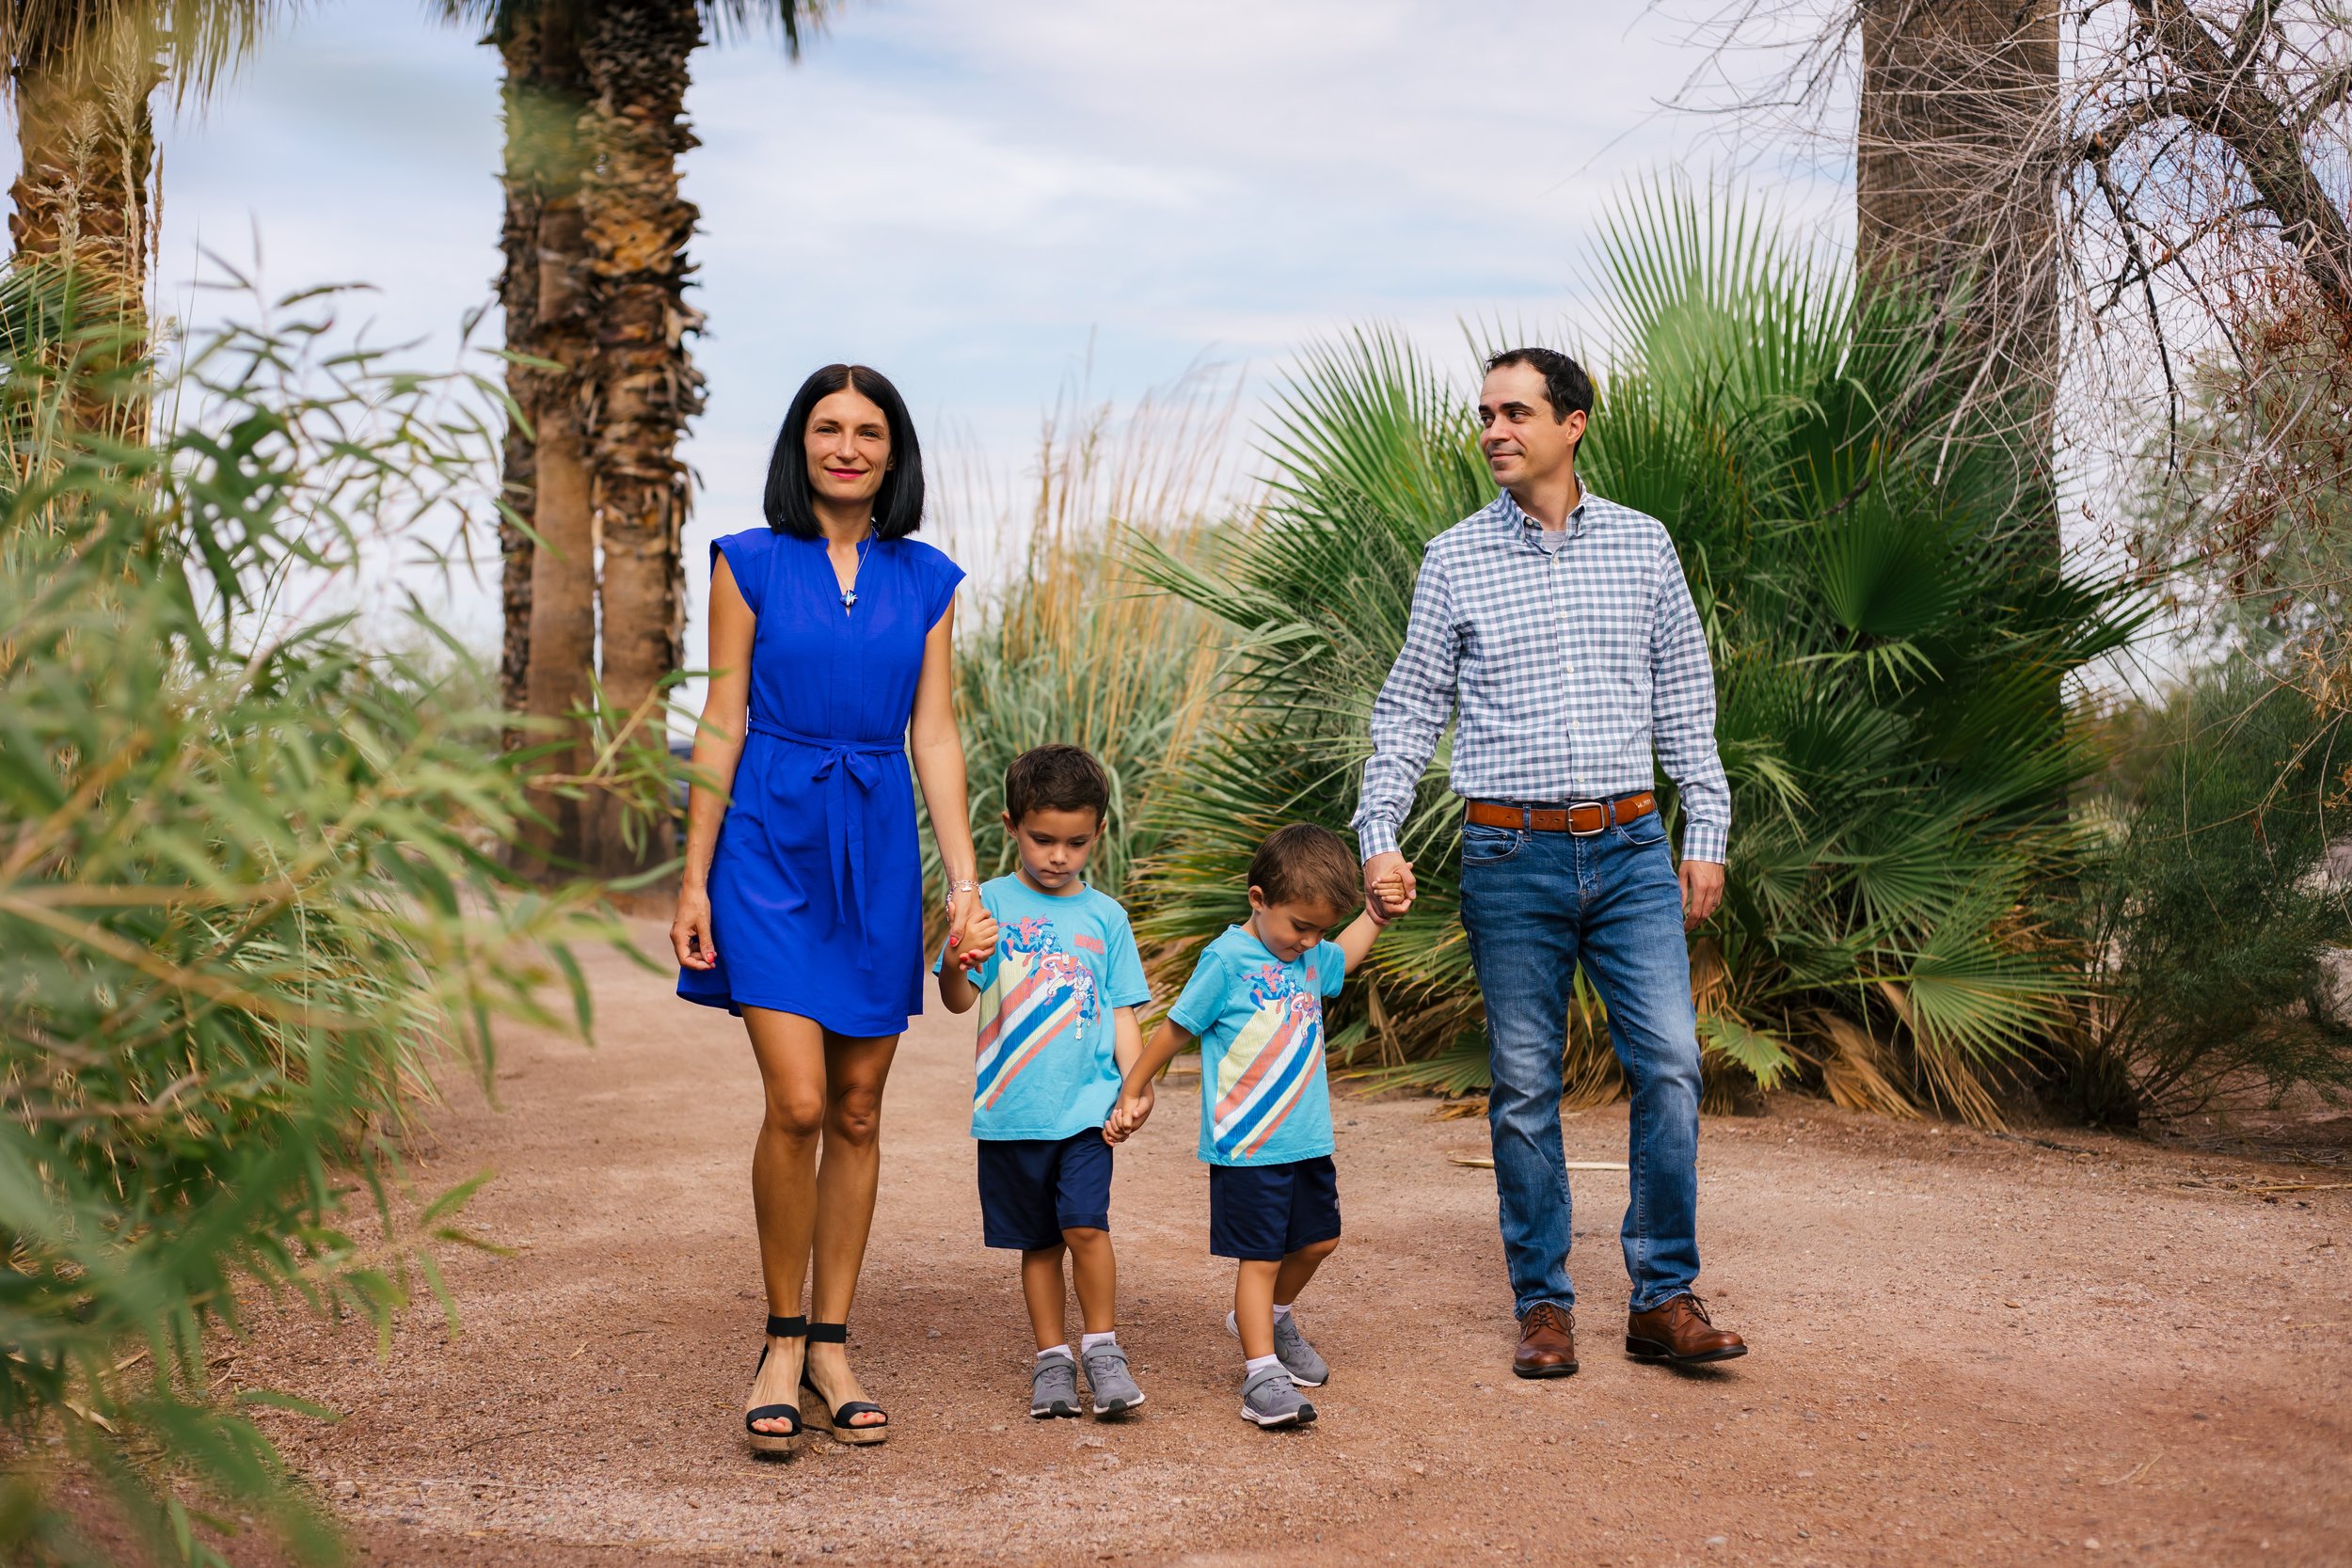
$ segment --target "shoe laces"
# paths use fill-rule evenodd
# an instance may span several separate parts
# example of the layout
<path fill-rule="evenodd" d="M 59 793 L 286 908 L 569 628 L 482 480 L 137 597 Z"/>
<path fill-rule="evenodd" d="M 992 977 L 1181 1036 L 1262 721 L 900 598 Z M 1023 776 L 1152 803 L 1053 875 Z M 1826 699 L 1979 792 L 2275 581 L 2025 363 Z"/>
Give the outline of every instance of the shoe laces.
<path fill-rule="evenodd" d="M 1565 1310 L 1551 1303 L 1540 1303 L 1529 1311 L 1522 1323 L 1522 1332 L 1547 1326 L 1562 1333 L 1573 1333 L 1573 1318 Z"/>
<path fill-rule="evenodd" d="M 1711 1317 L 1705 1302 L 1693 1292 L 1686 1292 L 1676 1299 L 1676 1303 L 1669 1303 L 1670 1307 L 1678 1304 L 1708 1326 L 1712 1327 Z"/>

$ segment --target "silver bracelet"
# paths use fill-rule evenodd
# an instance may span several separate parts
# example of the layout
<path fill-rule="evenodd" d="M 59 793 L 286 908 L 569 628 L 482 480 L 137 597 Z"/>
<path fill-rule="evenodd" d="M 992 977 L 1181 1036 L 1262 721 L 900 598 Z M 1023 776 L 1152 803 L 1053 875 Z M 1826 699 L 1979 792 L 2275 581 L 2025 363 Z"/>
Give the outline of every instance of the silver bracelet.
<path fill-rule="evenodd" d="M 958 893 L 966 891 L 977 893 L 979 889 L 978 881 L 967 879 L 952 879 L 948 881 L 946 895 L 943 901 L 945 907 L 951 908 Z"/>

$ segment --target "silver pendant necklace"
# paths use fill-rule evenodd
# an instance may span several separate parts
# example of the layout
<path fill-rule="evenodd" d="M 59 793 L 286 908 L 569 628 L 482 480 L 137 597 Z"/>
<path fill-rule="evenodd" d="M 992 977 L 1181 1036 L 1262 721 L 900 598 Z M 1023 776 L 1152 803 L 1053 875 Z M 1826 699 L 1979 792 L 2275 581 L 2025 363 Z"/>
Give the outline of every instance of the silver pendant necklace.
<path fill-rule="evenodd" d="M 863 564 L 873 545 L 874 537 L 869 526 L 869 531 L 859 546 L 850 585 L 840 592 L 839 597 L 845 611 L 853 610 L 858 598 L 856 585 L 862 574 Z"/>

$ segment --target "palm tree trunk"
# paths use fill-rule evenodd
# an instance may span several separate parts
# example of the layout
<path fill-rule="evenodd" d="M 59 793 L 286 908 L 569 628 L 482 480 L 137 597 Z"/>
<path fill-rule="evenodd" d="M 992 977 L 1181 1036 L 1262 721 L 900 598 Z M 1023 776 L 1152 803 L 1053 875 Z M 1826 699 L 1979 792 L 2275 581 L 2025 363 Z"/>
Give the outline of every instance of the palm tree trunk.
<path fill-rule="evenodd" d="M 509 427 L 504 479 L 516 518 L 501 520 L 505 622 L 501 673 L 508 705 L 529 716 L 567 723 L 591 700 L 595 633 L 596 544 L 588 431 L 595 293 L 584 241 L 580 188 L 590 154 L 580 133 L 587 88 L 580 49 L 581 0 L 548 0 L 527 9 L 499 40 L 506 71 L 505 263 L 500 283 L 509 349 L 548 364 L 509 364 L 508 388 L 522 419 Z M 573 863 L 586 859 L 589 803 L 543 789 L 532 799 L 548 821 L 529 836 L 532 850 Z M 548 771 L 578 775 L 588 764 L 584 734 L 575 726 L 572 745 L 548 759 Z"/>
<path fill-rule="evenodd" d="M 680 191 L 679 159 L 697 143 L 684 119 L 690 55 L 704 40 L 696 0 L 626 0 L 598 6 L 583 33 L 582 51 L 592 95 L 584 124 L 594 159 L 582 191 L 586 244 L 597 296 L 593 443 L 594 499 L 601 537 L 601 663 L 607 701 L 616 712 L 633 715 L 659 702 L 663 683 L 681 668 L 684 615 L 682 533 L 690 504 L 690 480 L 676 451 L 687 420 L 703 407 L 703 383 L 684 342 L 702 319 L 684 298 L 691 268 L 685 252 L 700 214 Z M 667 821 L 656 823 L 634 851 L 622 840 L 618 800 L 609 802 L 593 832 L 592 863 L 606 874 L 622 875 L 669 857 Z M 666 728 L 657 706 L 640 738 L 664 745 Z"/>
<path fill-rule="evenodd" d="M 16 103 L 21 168 L 11 186 L 10 239 L 18 257 L 50 259 L 73 267 L 94 325 L 120 329 L 105 355 L 127 365 L 145 356 L 147 333 L 144 298 L 151 245 L 155 143 L 151 99 L 164 73 L 139 28 L 95 21 L 67 43 L 53 44 L 35 58 L 19 62 L 11 85 Z M 84 428 L 134 441 L 144 440 L 149 423 L 145 397 L 136 393 L 108 396 L 103 367 L 72 415 Z"/>

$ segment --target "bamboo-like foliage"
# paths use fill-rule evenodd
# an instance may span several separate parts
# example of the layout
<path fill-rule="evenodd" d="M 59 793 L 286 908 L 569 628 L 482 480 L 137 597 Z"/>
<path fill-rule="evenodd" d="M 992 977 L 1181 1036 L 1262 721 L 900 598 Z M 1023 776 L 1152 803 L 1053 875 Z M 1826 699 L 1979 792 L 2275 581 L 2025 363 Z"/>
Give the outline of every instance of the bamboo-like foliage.
<path fill-rule="evenodd" d="M 2061 574 L 2030 501 L 2030 468 L 1959 415 L 1964 389 L 1938 372 L 1945 336 L 1928 309 L 1895 293 L 1857 299 L 1845 268 L 1788 246 L 1766 216 L 1661 185 L 1621 205 L 1599 248 L 1613 300 L 1609 372 L 1580 465 L 1594 491 L 1662 518 L 1674 535 L 1708 633 L 1720 694 L 1718 739 L 1736 796 L 1728 900 L 1693 944 L 1693 978 L 1710 1069 L 1739 1069 L 1766 1085 L 1820 1068 L 1832 1093 L 1903 1106 L 1921 1097 L 1981 1122 L 1997 1117 L 1986 1080 L 2045 1036 L 2078 979 L 2039 932 L 2035 900 L 2078 847 L 2059 802 L 2090 757 L 2052 700 L 2061 679 L 2126 637 L 2133 621 L 2111 586 Z M 1275 825 L 1304 818 L 1344 829 L 1356 802 L 1371 703 L 1403 638 L 1422 544 L 1492 498 L 1464 392 L 1393 337 L 1366 330 L 1310 352 L 1269 432 L 1275 498 L 1260 525 L 1200 567 L 1147 552 L 1149 575 L 1229 625 L 1241 648 L 1230 715 L 1161 800 L 1169 849 L 1152 934 L 1188 947 L 1232 919 L 1249 850 Z M 1375 952 L 1369 998 L 1336 1045 L 1416 1060 L 1389 1076 L 1460 1089 L 1485 1082 L 1479 1006 L 1458 922 L 1458 818 L 1440 747 L 1403 835 L 1422 888 L 1417 913 Z M 1597 1002 L 1588 1002 L 1565 1043 L 1584 1082 L 1597 1085 Z"/>
<path fill-rule="evenodd" d="M 548 1020 L 538 989 L 564 974 L 584 1028 L 586 997 L 564 942 L 605 930 L 580 892 L 516 896 L 496 852 L 523 810 L 518 764 L 493 744 L 499 716 L 453 708 L 415 663 L 368 654 L 341 619 L 300 624 L 279 596 L 291 581 L 331 589 L 401 525 L 494 482 L 495 435 L 468 417 L 462 389 L 321 348 L 327 322 L 315 300 L 285 326 L 230 331 L 194 353 L 177 395 L 189 419 L 148 447 L 89 437 L 71 421 L 91 366 L 123 375 L 114 316 L 87 328 L 80 286 L 49 270 L 21 267 L 0 278 L 0 1422 L 20 1456 L 59 1454 L 112 1483 L 113 1501 L 160 1559 L 218 1562 L 192 1511 L 208 1497 L 274 1519 L 306 1560 L 329 1554 L 328 1532 L 282 1483 L 271 1447 L 236 1409 L 283 1396 L 215 1386 L 202 1342 L 264 1299 L 389 1323 L 420 1280 L 440 1291 L 430 1254 L 471 1184 L 420 1206 L 404 1190 L 393 1139 L 443 1056 L 468 1058 L 487 1085 L 493 1015 Z M 11 1561 L 87 1560 L 46 1495 L 43 1465 L 12 1461 L 0 1491 L 0 1556 Z"/>
<path fill-rule="evenodd" d="M 995 528 L 1025 524 L 1028 542 L 1012 579 L 992 594 L 984 584 L 960 612 L 956 686 L 981 875 L 1010 875 L 1018 851 L 1000 825 L 1005 768 L 1024 751 L 1054 741 L 1084 746 L 1104 765 L 1112 788 L 1109 820 L 1088 868 L 1089 883 L 1126 902 L 1147 895 L 1134 875 L 1158 846 L 1154 792 L 1172 760 L 1187 752 L 1208 713 L 1219 664 L 1209 621 L 1187 605 L 1152 591 L 1124 565 L 1120 539 L 1148 540 L 1178 558 L 1187 555 L 1217 494 L 1232 397 L 1202 379 L 1164 403 L 1146 403 L 1120 422 L 1104 406 L 1047 420 L 1024 516 L 999 515 Z M 937 884 L 936 849 L 926 832 L 927 876 Z M 959 517 L 950 527 L 970 534 L 974 523 Z"/>

